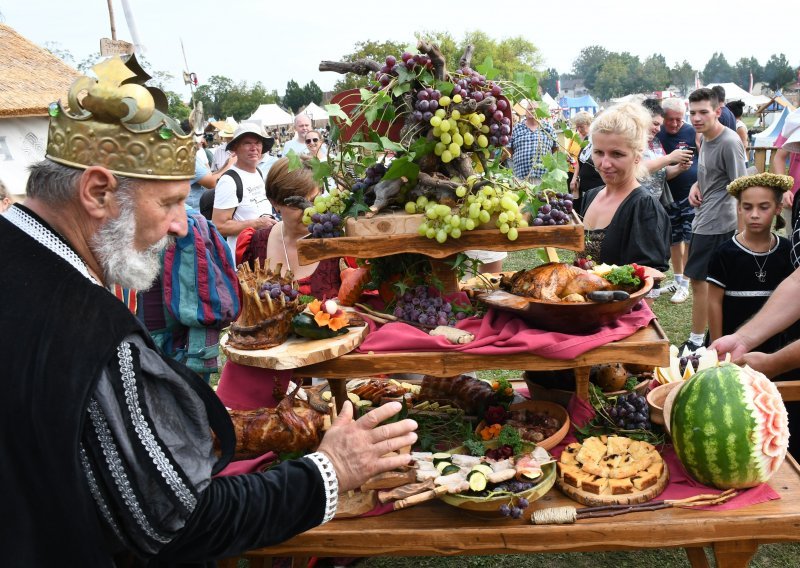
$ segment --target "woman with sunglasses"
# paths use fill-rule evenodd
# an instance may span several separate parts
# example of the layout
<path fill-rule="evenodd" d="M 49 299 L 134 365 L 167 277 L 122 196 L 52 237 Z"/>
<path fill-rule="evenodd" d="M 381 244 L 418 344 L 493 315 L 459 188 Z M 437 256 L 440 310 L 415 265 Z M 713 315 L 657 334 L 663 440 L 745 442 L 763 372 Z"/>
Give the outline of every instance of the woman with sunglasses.
<path fill-rule="evenodd" d="M 310 130 L 305 136 L 305 143 L 308 150 L 308 154 L 312 157 L 316 157 L 321 161 L 327 161 L 327 146 L 324 144 L 322 136 L 317 130 Z"/>

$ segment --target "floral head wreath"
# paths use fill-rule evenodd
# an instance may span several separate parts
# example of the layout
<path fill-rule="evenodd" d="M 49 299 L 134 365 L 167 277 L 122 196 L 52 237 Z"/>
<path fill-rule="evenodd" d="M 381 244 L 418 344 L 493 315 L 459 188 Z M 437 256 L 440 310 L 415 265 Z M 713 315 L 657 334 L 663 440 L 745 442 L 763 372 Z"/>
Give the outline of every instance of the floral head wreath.
<path fill-rule="evenodd" d="M 738 199 L 742 192 L 746 189 L 753 187 L 768 187 L 783 192 L 791 190 L 795 180 L 791 176 L 776 174 L 766 172 L 758 174 L 739 177 L 727 186 L 728 193 Z"/>

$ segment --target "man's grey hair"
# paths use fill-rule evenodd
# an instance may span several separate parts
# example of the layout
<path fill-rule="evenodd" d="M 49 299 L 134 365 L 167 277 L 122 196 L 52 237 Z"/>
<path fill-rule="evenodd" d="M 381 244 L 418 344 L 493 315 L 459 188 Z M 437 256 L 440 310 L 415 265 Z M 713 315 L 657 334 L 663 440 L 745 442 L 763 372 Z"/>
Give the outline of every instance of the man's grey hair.
<path fill-rule="evenodd" d="M 30 174 L 26 186 L 27 196 L 41 201 L 50 205 L 62 205 L 74 199 L 77 193 L 79 181 L 84 170 L 70 167 L 45 159 L 29 167 Z M 138 187 L 139 181 L 131 178 L 116 176 L 118 187 L 117 191 L 121 194 L 126 194 Z"/>
<path fill-rule="evenodd" d="M 678 112 L 685 115 L 686 109 L 685 103 L 682 98 L 674 97 L 662 99 L 661 106 L 665 112 L 668 111 Z"/>

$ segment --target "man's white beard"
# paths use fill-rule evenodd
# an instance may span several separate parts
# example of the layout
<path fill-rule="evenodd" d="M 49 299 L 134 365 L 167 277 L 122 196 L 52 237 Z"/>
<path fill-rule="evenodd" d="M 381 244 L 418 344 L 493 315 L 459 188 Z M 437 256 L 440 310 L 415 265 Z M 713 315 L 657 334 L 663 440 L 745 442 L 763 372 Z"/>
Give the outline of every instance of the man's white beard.
<path fill-rule="evenodd" d="M 121 200 L 119 217 L 107 221 L 93 237 L 91 243 L 93 251 L 103 269 L 105 285 L 119 284 L 121 287 L 142 290 L 149 289 L 161 271 L 161 252 L 173 242 L 174 238 L 166 236 L 143 252 L 135 249 L 136 222 L 133 204 L 125 200 Z"/>

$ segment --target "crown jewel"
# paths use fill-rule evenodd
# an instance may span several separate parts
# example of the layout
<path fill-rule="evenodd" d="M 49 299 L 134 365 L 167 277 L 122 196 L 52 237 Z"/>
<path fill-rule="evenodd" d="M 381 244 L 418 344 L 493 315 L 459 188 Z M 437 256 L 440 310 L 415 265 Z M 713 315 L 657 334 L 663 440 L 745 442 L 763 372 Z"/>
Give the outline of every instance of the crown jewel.
<path fill-rule="evenodd" d="M 83 169 L 93 165 L 103 166 L 118 175 L 148 179 L 180 180 L 194 178 L 195 169 L 195 151 L 192 136 L 183 134 L 175 120 L 166 115 L 166 98 L 160 90 L 143 85 L 149 78 L 132 55 L 125 63 L 118 55 L 93 66 L 97 79 L 86 76 L 78 78 L 72 85 L 68 94 L 68 109 L 60 102 L 49 107 L 50 122 L 46 158 L 67 166 Z"/>

